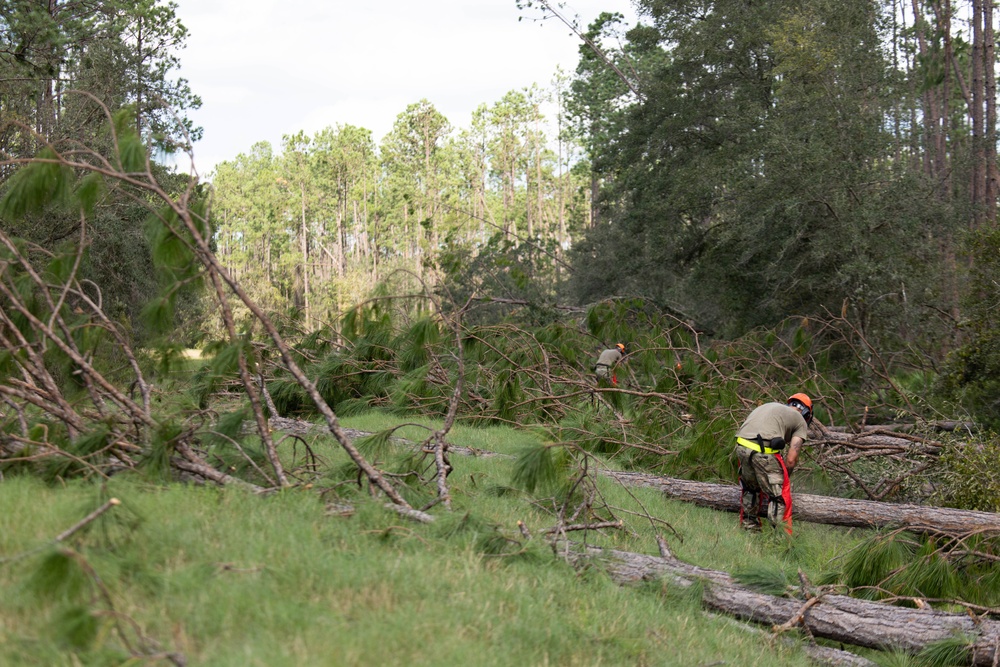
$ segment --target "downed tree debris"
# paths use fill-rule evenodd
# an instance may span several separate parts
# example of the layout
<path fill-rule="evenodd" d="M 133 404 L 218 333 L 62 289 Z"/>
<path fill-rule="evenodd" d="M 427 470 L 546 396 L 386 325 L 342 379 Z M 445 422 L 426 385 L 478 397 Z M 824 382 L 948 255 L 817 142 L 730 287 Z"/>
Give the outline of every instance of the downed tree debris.
<path fill-rule="evenodd" d="M 325 425 L 299 419 L 279 417 L 271 417 L 268 421 L 270 427 L 274 430 L 278 430 L 303 437 L 309 435 L 329 435 Z M 463 447 L 448 443 L 448 451 L 464 455 L 482 457 L 507 456 L 495 452 L 469 447 Z M 374 432 L 365 431 L 343 427 L 343 432 L 350 437 L 356 439 L 374 435 Z M 404 438 L 392 437 L 393 442 L 413 446 L 419 443 Z M 243 428 L 244 433 L 255 433 L 254 423 L 248 421 L 244 423 Z"/>
<path fill-rule="evenodd" d="M 912 423 L 868 424 L 856 428 L 861 431 L 893 431 L 905 433 L 922 429 L 929 429 L 944 432 L 964 431 L 970 433 L 979 429 L 973 422 L 949 420 L 938 420 L 920 424 Z M 852 432 L 852 428 L 847 426 L 827 426 L 828 431 L 845 433 Z"/>
<path fill-rule="evenodd" d="M 846 477 L 854 488 L 861 490 L 869 500 L 886 501 L 902 493 L 905 487 L 910 487 L 911 501 L 919 501 L 920 496 L 912 497 L 918 487 L 925 496 L 927 487 L 933 489 L 933 483 L 917 484 L 917 479 L 935 469 L 941 455 L 949 447 L 962 447 L 965 443 L 952 441 L 947 444 L 919 434 L 906 432 L 895 424 L 861 427 L 860 432 L 845 431 L 844 427 L 829 427 L 814 421 L 809 444 L 815 463 L 833 478 Z M 878 459 L 883 476 L 880 480 L 867 479 L 854 467 L 854 463 Z"/>
<path fill-rule="evenodd" d="M 854 527 L 883 528 L 905 528 L 917 531 L 925 530 L 954 534 L 961 534 L 982 531 L 1000 531 L 1000 514 L 986 512 L 832 497 L 798 493 L 793 493 L 794 518 L 807 522 Z M 634 472 L 609 471 L 604 474 L 624 484 L 658 489 L 670 497 L 719 510 L 733 512 L 739 512 L 739 488 L 735 485 L 729 485 L 691 481 Z"/>
<path fill-rule="evenodd" d="M 935 643 L 961 636 L 969 637 L 969 658 L 974 667 L 994 667 L 1000 644 L 1000 622 L 967 614 L 897 607 L 882 603 L 826 593 L 807 601 L 759 593 L 739 584 L 726 572 L 705 569 L 674 559 L 562 542 L 555 546 L 571 563 L 582 564 L 598 560 L 605 566 L 614 580 L 620 584 L 665 578 L 677 585 L 688 587 L 700 581 L 704 584 L 702 599 L 705 607 L 743 619 L 771 626 L 781 626 L 792 622 L 813 636 L 869 648 L 916 653 Z"/>
<path fill-rule="evenodd" d="M 794 518 L 807 522 L 852 527 L 879 528 L 903 528 L 951 533 L 967 533 L 979 531 L 1000 531 L 1000 514 L 986 512 L 832 497 L 798 493 L 793 493 Z M 667 496 L 722 511 L 739 512 L 739 490 L 737 486 L 684 480 L 636 472 L 606 471 L 603 474 L 624 484 L 658 489 Z M 300 420 L 271 418 L 272 428 L 295 432 L 320 432 L 321 426 Z M 493 452 L 450 445 L 448 450 L 462 455 L 485 456 L 504 456 Z M 345 429 L 353 437 L 364 437 L 372 434 L 364 431 Z M 413 444 L 400 438 L 401 443 Z"/>
<path fill-rule="evenodd" d="M 896 432 L 886 429 L 872 429 L 859 433 L 844 433 L 829 429 L 822 429 L 818 435 L 809 441 L 810 448 L 827 453 L 832 446 L 839 446 L 847 450 L 853 450 L 853 457 L 872 456 L 918 455 L 937 456 L 945 446 L 940 442 L 909 434 Z M 847 457 L 844 453 L 840 457 Z"/>

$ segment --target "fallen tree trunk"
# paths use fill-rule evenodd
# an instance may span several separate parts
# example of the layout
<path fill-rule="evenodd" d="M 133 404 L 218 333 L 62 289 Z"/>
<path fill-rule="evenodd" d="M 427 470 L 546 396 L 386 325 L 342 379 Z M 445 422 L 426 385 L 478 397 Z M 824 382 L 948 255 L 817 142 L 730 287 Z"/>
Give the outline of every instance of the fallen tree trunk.
<path fill-rule="evenodd" d="M 1000 531 L 1000 514 L 905 504 L 898 504 L 856 499 L 846 499 L 798 493 L 793 493 L 794 518 L 807 522 L 854 527 L 879 528 L 906 528 L 958 534 L 980 531 Z M 604 474 L 628 485 L 656 488 L 668 496 L 717 510 L 739 512 L 739 490 L 737 486 L 697 482 L 634 472 L 609 471 Z M 293 432 L 307 433 L 318 426 L 300 420 L 271 418 L 272 427 Z M 505 456 L 491 452 L 451 446 L 448 450 L 460 454 L 480 456 Z M 361 437 L 372 434 L 360 431 L 350 431 L 351 437 Z"/>
<path fill-rule="evenodd" d="M 855 427 L 841 426 L 830 426 L 824 427 L 829 431 L 845 433 L 860 431 L 894 431 L 906 433 L 923 429 L 930 429 L 942 432 L 964 431 L 968 433 L 978 430 L 977 426 L 972 422 L 950 420 L 929 421 L 923 424 L 909 423 L 869 424 Z"/>
<path fill-rule="evenodd" d="M 905 504 L 897 504 L 865 500 L 837 498 L 793 492 L 793 517 L 802 521 L 843 526 L 877 528 L 905 528 L 917 531 L 926 530 L 955 534 L 961 534 L 982 531 L 1000 531 L 1000 514 Z M 738 486 L 689 481 L 640 473 L 611 471 L 604 474 L 625 484 L 659 489 L 667 496 L 722 511 L 738 512 L 740 494 Z"/>
<path fill-rule="evenodd" d="M 703 602 L 708 608 L 750 621 L 784 628 L 801 627 L 813 636 L 880 650 L 901 650 L 914 654 L 934 643 L 960 636 L 969 637 L 968 656 L 973 666 L 994 667 L 1000 641 L 1000 622 L 964 614 L 898 607 L 872 601 L 825 593 L 809 600 L 792 599 L 759 593 L 737 583 L 729 573 L 701 568 L 674 559 L 593 547 L 568 546 L 564 543 L 559 550 L 572 562 L 600 560 L 617 583 L 666 578 L 676 584 L 686 587 L 700 581 L 704 583 Z"/>
<path fill-rule="evenodd" d="M 879 528 L 909 528 L 915 530 L 929 530 L 955 534 L 987 530 L 1000 531 L 1000 514 L 905 504 L 898 504 L 856 499 L 847 499 L 798 493 L 793 493 L 794 518 L 807 522 L 854 527 Z M 739 512 L 739 490 L 737 486 L 697 482 L 633 472 L 608 471 L 603 473 L 627 485 L 656 488 L 668 496 L 717 510 Z M 305 421 L 271 418 L 272 426 L 277 429 L 305 433 L 318 427 Z M 456 453 L 480 456 L 504 456 L 496 453 L 451 446 L 448 450 Z M 361 437 L 372 434 L 360 431 L 350 431 L 351 437 Z"/>
<path fill-rule="evenodd" d="M 883 501 L 886 497 L 899 491 L 905 481 L 915 481 L 916 477 L 935 467 L 941 453 L 948 447 L 962 447 L 966 443 L 954 442 L 947 444 L 920 435 L 901 432 L 890 428 L 868 427 L 859 432 L 848 432 L 814 423 L 809 443 L 816 464 L 831 476 L 844 475 L 866 494 L 868 500 Z M 866 483 L 853 467 L 856 462 L 878 459 L 885 463 L 884 476 L 879 480 Z"/>
<path fill-rule="evenodd" d="M 839 429 L 821 426 L 813 429 L 808 445 L 814 450 L 822 454 L 839 446 L 868 456 L 879 455 L 903 455 L 910 456 L 915 455 L 936 456 L 946 447 L 943 443 L 920 436 L 885 428 L 872 427 L 864 429 L 861 433 L 844 432 Z"/>

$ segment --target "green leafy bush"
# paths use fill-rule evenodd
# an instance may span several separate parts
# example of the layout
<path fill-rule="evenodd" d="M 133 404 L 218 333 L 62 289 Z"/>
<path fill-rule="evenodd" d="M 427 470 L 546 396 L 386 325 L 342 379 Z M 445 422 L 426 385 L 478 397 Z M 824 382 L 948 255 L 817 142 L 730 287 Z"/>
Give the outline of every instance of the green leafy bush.
<path fill-rule="evenodd" d="M 943 467 L 942 499 L 945 504 L 958 508 L 994 512 L 1000 511 L 1000 468 L 996 465 L 1000 457 L 1000 441 L 992 433 L 989 438 L 980 443 L 956 446 L 946 451 L 941 457 L 941 463 Z"/>

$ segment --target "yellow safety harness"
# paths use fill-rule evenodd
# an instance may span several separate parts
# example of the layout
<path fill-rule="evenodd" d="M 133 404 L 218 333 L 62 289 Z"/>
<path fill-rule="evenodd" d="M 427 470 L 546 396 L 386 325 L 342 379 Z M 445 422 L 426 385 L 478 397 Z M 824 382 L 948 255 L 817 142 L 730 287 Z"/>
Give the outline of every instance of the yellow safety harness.
<path fill-rule="evenodd" d="M 770 455 L 782 452 L 782 449 L 773 449 L 762 445 L 754 441 L 739 437 L 737 437 L 737 443 L 742 446 L 746 447 L 756 452 Z"/>

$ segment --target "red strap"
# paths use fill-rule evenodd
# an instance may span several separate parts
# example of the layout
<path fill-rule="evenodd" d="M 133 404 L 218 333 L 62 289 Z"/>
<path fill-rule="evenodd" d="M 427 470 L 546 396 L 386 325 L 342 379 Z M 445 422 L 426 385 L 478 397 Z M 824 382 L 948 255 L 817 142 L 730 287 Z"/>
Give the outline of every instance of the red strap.
<path fill-rule="evenodd" d="M 741 526 L 744 518 L 743 504 L 742 498 L 746 491 L 743 485 L 742 480 L 742 463 L 738 461 L 737 472 L 737 482 L 740 486 L 740 492 L 739 513 L 740 524 Z"/>
<path fill-rule="evenodd" d="M 785 512 L 782 520 L 786 523 L 786 531 L 790 536 L 792 533 L 792 501 L 789 475 L 784 461 L 780 454 L 774 454 L 775 457 L 782 467 L 783 473 L 782 498 L 785 504 Z"/>

